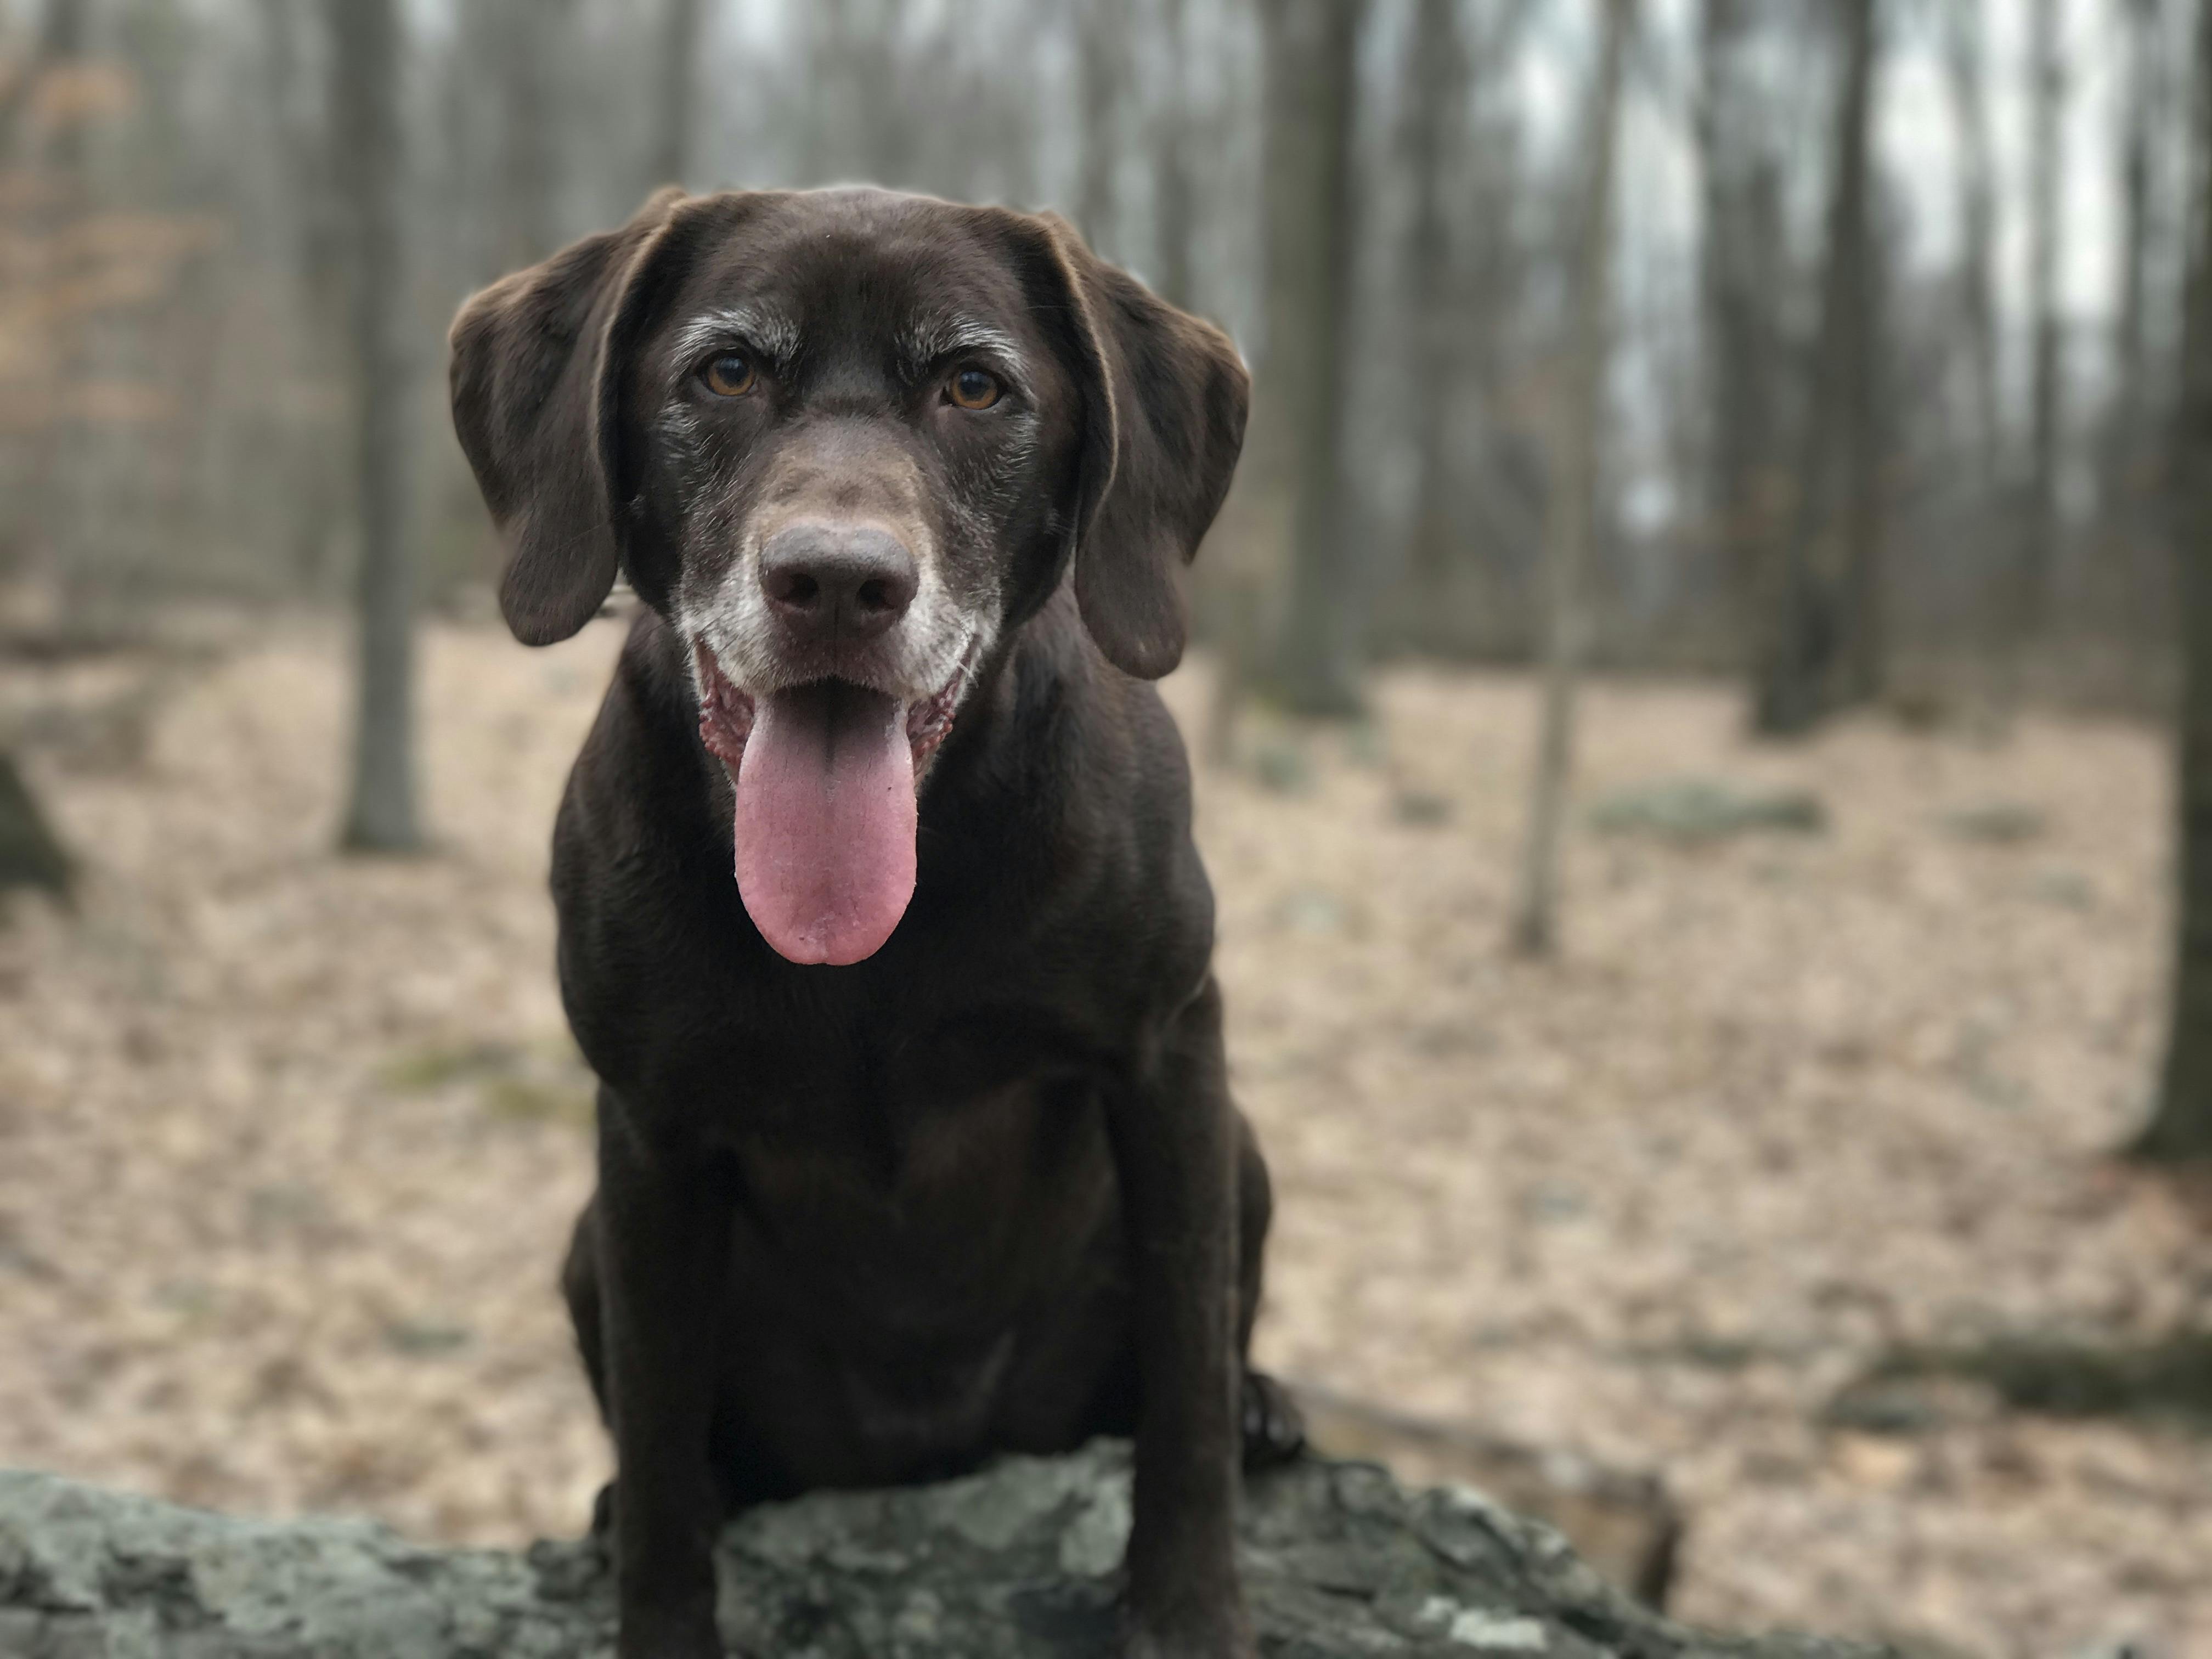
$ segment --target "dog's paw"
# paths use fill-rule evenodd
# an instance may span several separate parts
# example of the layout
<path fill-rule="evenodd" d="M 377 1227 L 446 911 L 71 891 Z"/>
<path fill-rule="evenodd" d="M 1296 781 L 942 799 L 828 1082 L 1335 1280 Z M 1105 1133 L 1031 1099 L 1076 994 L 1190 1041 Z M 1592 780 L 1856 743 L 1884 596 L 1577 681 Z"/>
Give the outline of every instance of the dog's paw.
<path fill-rule="evenodd" d="M 616 1659 L 726 1659 L 725 1650 L 711 1618 L 702 1620 L 635 1620 L 625 1619 L 618 1633 Z"/>
<path fill-rule="evenodd" d="M 1304 1450 L 1306 1443 L 1304 1415 L 1287 1389 L 1273 1377 L 1249 1369 L 1244 1374 L 1241 1395 L 1242 1461 L 1246 1470 L 1263 1469 L 1289 1462 Z"/>
<path fill-rule="evenodd" d="M 714 1590 L 711 1580 L 704 1585 L 658 1595 L 619 1595 L 616 1659 L 751 1659 L 751 1656 L 726 1652 L 716 1622 Z"/>
<path fill-rule="evenodd" d="M 1257 1649 L 1246 1607 L 1232 1576 L 1209 1587 L 1194 1583 L 1170 1598 L 1154 1598 L 1148 1607 L 1137 1600 L 1124 1605 L 1124 1638 L 1120 1659 L 1256 1659 Z"/>
<path fill-rule="evenodd" d="M 1239 1620 L 1232 1628 L 1216 1631 L 1160 1633 L 1141 1632 L 1132 1633 L 1124 1644 L 1121 1659 L 1257 1659 L 1258 1650 L 1251 1633 Z"/>
<path fill-rule="evenodd" d="M 1161 1632 L 1139 1630 L 1130 1633 L 1123 1646 L 1121 1659 L 1257 1659 L 1258 1650 L 1250 1631 L 1241 1616 L 1219 1623 L 1219 1628 Z"/>

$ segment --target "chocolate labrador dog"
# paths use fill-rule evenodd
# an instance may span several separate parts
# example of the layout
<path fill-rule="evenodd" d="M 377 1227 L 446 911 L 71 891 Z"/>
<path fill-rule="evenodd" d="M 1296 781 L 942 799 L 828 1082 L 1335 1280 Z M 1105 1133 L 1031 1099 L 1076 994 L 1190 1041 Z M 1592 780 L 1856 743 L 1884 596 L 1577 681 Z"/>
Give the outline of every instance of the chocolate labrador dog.
<path fill-rule="evenodd" d="M 623 229 L 587 239 L 471 299 L 451 336 L 454 422 L 507 550 L 500 603 L 525 643 L 573 635 L 624 575 L 644 603 L 560 809 L 553 847 L 561 986 L 574 1031 L 599 1079 L 599 1190 L 578 1224 L 564 1280 L 581 1352 L 618 1455 L 608 1502 L 624 1659 L 702 1659 L 719 1652 L 711 1540 L 732 1507 L 806 1490 L 938 1478 L 1004 1451 L 1054 1453 L 1103 1433 L 1134 1433 L 1136 1474 L 1124 1605 L 1128 1655 L 1222 1659 L 1254 1652 L 1232 1558 L 1238 1468 L 1296 1451 L 1297 1417 L 1279 1389 L 1244 1364 L 1270 1208 L 1266 1168 L 1226 1090 L 1210 891 L 1192 842 L 1186 757 L 1152 681 L 1176 665 L 1185 636 L 1175 578 L 1216 514 L 1240 451 L 1248 379 L 1227 339 L 1094 258 L 1057 219 L 852 188 L 655 198 Z"/>

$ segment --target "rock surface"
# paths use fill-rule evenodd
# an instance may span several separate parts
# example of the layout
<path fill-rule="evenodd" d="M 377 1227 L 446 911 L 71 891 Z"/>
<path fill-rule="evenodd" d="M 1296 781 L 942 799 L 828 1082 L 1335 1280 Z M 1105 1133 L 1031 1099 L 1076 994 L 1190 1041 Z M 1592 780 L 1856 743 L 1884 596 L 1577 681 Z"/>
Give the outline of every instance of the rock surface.
<path fill-rule="evenodd" d="M 544 1541 L 522 1554 L 420 1547 L 374 1524 L 325 1519 L 272 1523 L 231 1519 L 28 1473 L 0 1473 L 0 1655 L 11 1659 L 582 1659 L 610 1653 L 613 1618 L 605 1562 L 588 1543 Z M 926 1489 L 817 1496 L 750 1513 L 730 1526 L 722 1544 L 722 1626 L 734 1652 L 787 1659 L 1105 1659 L 1114 1652 L 1115 1571 L 1129 1520 L 1127 1449 L 1104 1442 L 1068 1459 L 1007 1461 L 979 1475 Z M 1511 1655 L 1646 1659 L 1863 1659 L 1881 1650 L 1807 1638 L 1724 1638 L 1700 1635 L 1647 1613 L 1608 1586 L 1554 1534 L 1461 1489 L 1408 1492 L 1375 1466 L 1314 1460 L 1252 1480 L 1242 1525 L 1245 1581 L 1267 1659 L 1388 1654 L 1420 1659 Z"/>

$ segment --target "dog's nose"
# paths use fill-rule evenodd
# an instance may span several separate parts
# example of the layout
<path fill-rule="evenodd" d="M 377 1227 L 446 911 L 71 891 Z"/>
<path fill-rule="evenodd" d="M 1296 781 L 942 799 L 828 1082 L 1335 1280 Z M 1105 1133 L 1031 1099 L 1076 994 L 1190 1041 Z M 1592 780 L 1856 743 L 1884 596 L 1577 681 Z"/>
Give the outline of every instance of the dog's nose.
<path fill-rule="evenodd" d="M 882 634 L 902 617 L 916 595 L 918 579 L 914 558 L 902 542 L 890 532 L 878 526 L 803 520 L 774 532 L 763 547 L 760 580 L 771 610 L 794 633 L 819 641 L 865 641 Z"/>

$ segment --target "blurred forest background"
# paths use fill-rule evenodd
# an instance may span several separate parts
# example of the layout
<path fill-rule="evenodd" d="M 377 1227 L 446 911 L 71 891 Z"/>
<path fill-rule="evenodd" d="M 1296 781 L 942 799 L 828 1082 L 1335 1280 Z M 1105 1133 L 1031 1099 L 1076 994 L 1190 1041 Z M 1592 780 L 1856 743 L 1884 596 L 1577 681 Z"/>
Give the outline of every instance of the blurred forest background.
<path fill-rule="evenodd" d="M 1203 0 L 412 0 L 398 6 L 397 283 L 420 466 L 407 520 L 427 606 L 465 605 L 492 557 L 477 501 L 443 418 L 439 341 L 459 297 L 633 210 L 653 184 L 874 182 L 967 198 L 1055 206 L 1167 295 L 1226 323 L 1279 395 L 1322 389 L 1330 431 L 1289 436 L 1310 563 L 1335 585 L 1300 701 L 1348 702 L 1358 663 L 1407 651 L 1524 660 L 1540 640 L 1541 529 L 1569 339 L 1589 77 L 1604 9 L 1566 0 L 1390 0 L 1323 7 Z M 2180 0 L 1650 1 L 1628 46 L 1620 97 L 1613 321 L 1591 598 L 1601 660 L 1816 679 L 1765 687 L 1774 723 L 1809 718 L 1795 707 L 2008 685 L 2158 709 L 2174 683 L 2170 539 L 2158 505 L 2176 391 L 2189 189 L 2193 8 Z M 51 608 L 47 629 L 97 635 L 179 597 L 343 598 L 356 568 L 349 453 L 349 275 L 361 250 L 348 168 L 370 152 L 345 99 L 362 58 L 312 0 L 15 0 L 0 9 L 6 226 L 4 567 Z M 1807 620 L 1776 626 L 1773 567 L 1803 566 Z M 1266 615 L 1261 640 L 1314 625 Z"/>
<path fill-rule="evenodd" d="M 1552 1512 L 1623 1577 L 1700 1619 L 1875 1629 L 1948 1654 L 2212 1650 L 2212 1199 L 2194 1164 L 2212 1139 L 2212 3 L 2179 0 L 0 0 L 0 884 L 51 888 L 0 927 L 0 1454 L 207 1501 L 364 1509 L 427 1532 L 500 1540 L 574 1526 L 605 1460 L 544 1283 L 588 1174 L 587 1095 L 550 991 L 543 845 L 555 793 L 611 660 L 616 623 L 538 656 L 506 641 L 489 598 L 499 555 L 445 412 L 443 330 L 474 288 L 629 215 L 653 186 L 867 182 L 1057 210 L 1170 298 L 1226 325 L 1255 369 L 1255 417 L 1238 484 L 1191 580 L 1199 652 L 1168 691 L 1196 751 L 1241 1091 L 1279 1164 L 1284 1227 L 1263 1347 L 1321 1403 L 1327 1434 Z"/>

